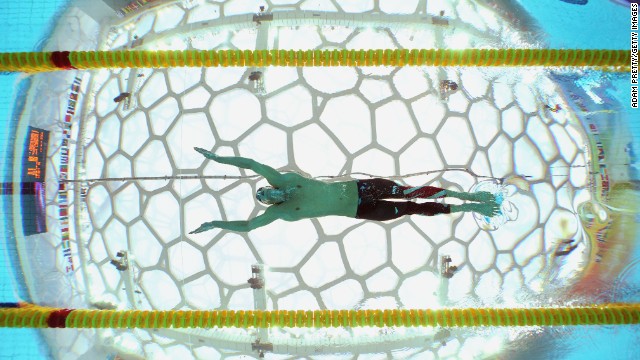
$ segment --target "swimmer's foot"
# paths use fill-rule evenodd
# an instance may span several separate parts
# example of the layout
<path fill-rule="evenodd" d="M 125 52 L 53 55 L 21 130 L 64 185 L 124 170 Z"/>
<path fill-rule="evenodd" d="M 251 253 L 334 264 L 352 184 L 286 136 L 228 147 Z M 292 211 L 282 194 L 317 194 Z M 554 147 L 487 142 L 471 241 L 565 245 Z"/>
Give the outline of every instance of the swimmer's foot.
<path fill-rule="evenodd" d="M 480 213 L 486 216 L 491 217 L 496 216 L 502 214 L 501 207 L 498 203 L 494 201 L 489 201 L 491 202 L 486 202 L 482 204 L 485 211 Z"/>
<path fill-rule="evenodd" d="M 500 214 L 500 206 L 493 201 L 488 202 L 478 203 L 470 203 L 459 205 L 451 205 L 451 213 L 466 211 L 475 212 L 483 215 L 488 217 L 492 217 Z"/>
<path fill-rule="evenodd" d="M 496 199 L 494 195 L 492 193 L 484 191 L 483 191 L 478 192 L 469 194 L 473 196 L 473 201 L 482 202 L 494 202 Z"/>

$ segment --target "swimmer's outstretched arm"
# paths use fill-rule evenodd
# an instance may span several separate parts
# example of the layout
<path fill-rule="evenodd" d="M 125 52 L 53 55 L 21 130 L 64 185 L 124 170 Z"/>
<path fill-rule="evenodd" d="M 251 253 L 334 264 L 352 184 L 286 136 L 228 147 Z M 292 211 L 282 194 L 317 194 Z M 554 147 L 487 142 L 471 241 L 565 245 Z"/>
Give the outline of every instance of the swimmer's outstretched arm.
<path fill-rule="evenodd" d="M 268 165 L 265 165 L 251 159 L 242 157 L 231 157 L 219 156 L 209 151 L 198 147 L 194 147 L 195 150 L 200 153 L 208 159 L 210 159 L 220 163 L 232 165 L 244 169 L 249 169 L 266 178 L 267 181 L 272 185 L 277 187 L 282 185 L 283 181 L 282 174 Z"/>
<path fill-rule="evenodd" d="M 189 233 L 194 234 L 203 232 L 217 228 L 241 232 L 247 232 L 268 224 L 278 219 L 280 217 L 273 211 L 268 211 L 272 208 L 268 208 L 264 213 L 248 221 L 217 221 L 205 222 L 197 229 Z"/>

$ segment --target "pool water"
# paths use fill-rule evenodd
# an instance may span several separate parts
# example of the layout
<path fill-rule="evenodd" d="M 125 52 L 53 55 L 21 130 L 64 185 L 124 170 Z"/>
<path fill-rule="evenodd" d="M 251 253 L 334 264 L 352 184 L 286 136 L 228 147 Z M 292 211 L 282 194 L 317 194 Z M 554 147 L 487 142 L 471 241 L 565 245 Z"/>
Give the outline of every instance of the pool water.
<path fill-rule="evenodd" d="M 3 19 L 0 25 L 3 34 L 8 34 L 0 44 L 0 52 L 20 51 L 36 51 L 40 49 L 43 40 L 47 38 L 52 31 L 56 17 L 67 6 L 67 1 L 54 0 L 43 2 L 1 2 L 0 9 Z M 0 270 L 0 302 L 31 301 L 24 282 L 24 278 L 19 266 L 15 241 L 11 228 L 9 204 L 2 195 L 0 202 L 3 216 L 0 222 L 0 233 L 3 234 L 0 243 L 2 255 Z M 12 158 L 11 139 L 14 130 L 15 132 L 16 114 L 20 109 L 19 103 L 24 101 L 19 99 L 25 95 L 29 80 L 19 74 L 0 74 L 0 89 L 4 95 L 0 101 L 0 117 L 4 122 L 13 126 L 3 126 L 0 133 L 0 174 L 3 183 L 12 181 L 11 176 L 12 171 L 8 160 Z M 46 359 L 51 357 L 47 344 L 37 331 L 29 329 L 0 329 L 0 335 L 4 340 L 0 346 L 0 359 Z"/>
<path fill-rule="evenodd" d="M 156 309 L 253 309 L 259 302 L 245 282 L 247 269 L 255 262 L 267 265 L 268 296 L 261 307 L 285 309 L 355 309 L 460 306 L 567 305 L 597 302 L 638 302 L 637 234 L 638 162 L 634 152 L 640 147 L 637 111 L 629 108 L 629 73 L 574 70 L 394 69 L 388 68 L 266 69 L 262 86 L 244 80 L 252 69 L 178 69 L 166 70 L 144 69 L 0 76 L 0 87 L 7 96 L 0 100 L 0 114 L 12 125 L 0 131 L 2 182 L 14 182 L 25 137 L 27 124 L 49 130 L 46 208 L 48 233 L 24 236 L 11 201 L 4 195 L 0 302 L 28 301 L 44 305 L 84 308 L 111 302 L 121 308 Z M 62 0 L 0 3 L 0 13 L 8 15 L 0 26 L 9 39 L 0 43 L 1 51 L 65 50 L 70 46 L 116 49 L 132 46 L 140 36 L 143 48 L 252 48 L 267 43 L 284 48 L 384 48 L 427 44 L 431 46 L 496 46 L 495 31 L 507 34 L 502 45 L 527 44 L 552 48 L 629 49 L 628 9 L 613 2 L 592 1 L 582 6 L 554 0 L 534 1 L 455 0 L 441 5 L 456 27 L 452 30 L 420 30 L 415 4 L 375 1 L 380 11 L 397 13 L 388 28 L 372 14 L 373 1 L 355 4 L 343 1 L 278 1 L 273 10 L 293 13 L 276 35 L 263 32 L 241 18 L 262 4 L 258 1 L 216 3 L 212 1 L 151 2 L 140 12 L 102 27 Z M 117 354 L 153 358 L 255 358 L 250 342 L 267 335 L 276 346 L 274 357 L 285 358 L 323 353 L 322 358 L 557 358 L 568 359 L 609 358 L 632 359 L 639 344 L 637 326 L 473 331 L 452 329 L 443 346 L 436 340 L 443 329 L 410 330 L 390 329 L 371 335 L 368 330 L 237 332 L 168 332 L 156 341 L 147 331 L 62 332 L 1 329 L 7 340 L 0 345 L 0 358 L 113 358 Z M 490 230 L 480 230 L 471 216 L 402 220 L 382 225 L 334 218 L 290 223 L 279 222 L 247 234 L 219 231 L 191 237 L 187 232 L 209 218 L 246 219 L 263 209 L 246 195 L 265 183 L 254 180 L 137 180 L 98 182 L 88 185 L 86 199 L 71 187 L 64 201 L 55 195 L 63 163 L 61 120 L 77 92 L 79 96 L 69 137 L 69 160 L 81 154 L 82 162 L 68 161 L 68 176 L 88 178 L 199 175 L 246 175 L 231 168 L 207 163 L 190 149 L 199 145 L 226 155 L 239 154 L 281 168 L 321 176 L 361 172 L 388 176 L 467 165 L 478 173 L 509 179 L 518 215 Z M 465 191 L 480 181 L 466 174 L 448 173 L 403 180 L 413 184 L 424 182 Z M 531 38 L 504 29 L 489 5 L 499 6 L 498 14 L 527 16 Z M 133 255 L 135 271 L 129 281 L 108 263 L 123 248 Z M 451 254 L 462 267 L 449 284 L 437 275 L 437 258 Z M 572 236 L 580 247 L 565 258 L 552 257 L 557 236 Z M 606 220 L 589 222 L 582 205 L 601 198 Z M 463 90 L 439 99 L 436 82 L 444 78 L 458 80 Z M 330 12 L 324 25 L 300 20 L 295 11 Z M 65 255 L 61 206 L 70 225 L 72 256 Z M 111 99 L 126 89 L 135 93 L 131 103 L 115 104 Z M 190 32 L 204 21 L 219 25 L 210 32 Z M 425 14 L 437 15 L 440 9 L 430 1 Z M 540 110 L 544 105 L 562 104 L 559 112 Z M 389 345 L 363 345 L 377 337 Z M 474 12 L 486 16 L 478 24 Z M 233 25 L 221 22 L 223 12 Z"/>

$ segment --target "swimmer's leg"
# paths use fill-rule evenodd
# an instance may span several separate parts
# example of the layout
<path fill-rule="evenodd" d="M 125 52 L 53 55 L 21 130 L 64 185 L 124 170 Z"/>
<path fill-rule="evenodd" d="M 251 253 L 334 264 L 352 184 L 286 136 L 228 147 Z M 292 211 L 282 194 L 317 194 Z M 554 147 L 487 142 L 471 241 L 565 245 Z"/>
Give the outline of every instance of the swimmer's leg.
<path fill-rule="evenodd" d="M 429 186 L 419 186 L 413 187 L 401 185 L 391 180 L 378 178 L 359 181 L 359 193 L 364 197 L 377 200 L 384 199 L 414 199 L 418 198 L 425 199 L 434 199 L 448 197 L 453 197 L 463 200 L 483 202 L 494 201 L 494 196 L 488 192 L 480 192 L 474 193 L 458 192 L 451 190 L 447 190 L 439 187 Z"/>
<path fill-rule="evenodd" d="M 446 190 L 446 196 L 453 197 L 463 200 L 481 202 L 491 202 L 495 201 L 495 197 L 492 193 L 484 191 L 477 192 L 473 193 L 463 192 L 458 192 L 450 190 Z"/>
<path fill-rule="evenodd" d="M 399 184 L 391 180 L 380 178 L 375 178 L 357 182 L 359 185 L 359 194 L 363 197 L 376 200 L 387 199 L 412 199 L 416 198 L 431 199 L 439 198 L 447 196 L 447 190 L 438 187 L 428 186 L 422 186 L 412 187 Z"/>
<path fill-rule="evenodd" d="M 500 214 L 500 208 L 498 204 L 494 202 L 478 203 L 470 203 L 459 205 L 452 205 L 433 202 L 420 203 L 410 202 L 384 201 L 383 200 L 360 205 L 358 209 L 356 218 L 383 221 L 395 219 L 405 215 L 417 215 L 430 216 L 460 212 L 475 212 L 490 217 Z"/>
<path fill-rule="evenodd" d="M 449 214 L 453 212 L 453 206 L 448 204 L 444 204 L 435 202 L 428 202 L 422 203 L 406 202 L 407 206 L 405 214 L 409 215 L 413 214 L 427 216 L 432 216 L 440 214 Z"/>
<path fill-rule="evenodd" d="M 405 198 L 409 199 L 416 198 L 431 199 L 449 197 L 453 197 L 462 200 L 482 202 L 488 202 L 496 200 L 495 199 L 492 193 L 482 191 L 474 193 L 460 192 L 429 186 L 421 186 L 417 187 L 403 187 L 403 193 L 405 194 Z"/>
<path fill-rule="evenodd" d="M 459 205 L 451 205 L 451 213 L 460 212 L 474 212 L 479 213 L 485 216 L 492 217 L 500 214 L 500 206 L 496 202 L 490 201 L 492 202 L 474 203 L 470 203 Z"/>
<path fill-rule="evenodd" d="M 407 215 L 415 215 L 432 216 L 440 214 L 448 214 L 452 212 L 451 205 L 432 202 L 423 203 L 388 201 L 381 200 L 362 204 L 358 207 L 356 218 L 383 221 L 395 219 Z"/>
<path fill-rule="evenodd" d="M 419 186 L 415 187 L 402 187 L 404 198 L 409 199 L 419 198 L 426 199 L 432 199 L 441 198 L 449 196 L 449 191 L 438 187 L 428 186 Z"/>

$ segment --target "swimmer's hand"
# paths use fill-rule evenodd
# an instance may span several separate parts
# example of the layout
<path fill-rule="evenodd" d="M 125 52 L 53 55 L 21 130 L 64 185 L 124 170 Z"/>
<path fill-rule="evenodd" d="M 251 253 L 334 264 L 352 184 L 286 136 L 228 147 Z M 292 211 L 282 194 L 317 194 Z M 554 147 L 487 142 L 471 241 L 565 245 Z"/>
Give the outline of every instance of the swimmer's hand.
<path fill-rule="evenodd" d="M 211 230 L 215 228 L 214 222 L 206 222 L 202 224 L 201 223 L 200 227 L 193 231 L 188 234 L 195 234 L 200 233 Z"/>
<path fill-rule="evenodd" d="M 216 160 L 219 156 L 209 151 L 202 148 L 196 147 L 194 147 L 195 150 L 200 153 L 204 156 L 209 159 Z"/>

